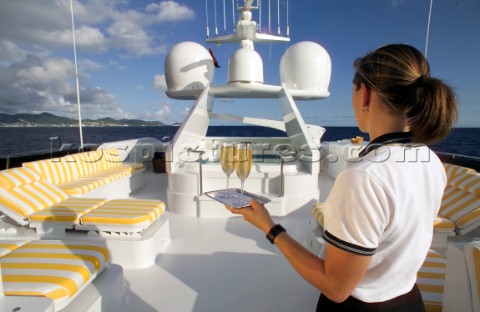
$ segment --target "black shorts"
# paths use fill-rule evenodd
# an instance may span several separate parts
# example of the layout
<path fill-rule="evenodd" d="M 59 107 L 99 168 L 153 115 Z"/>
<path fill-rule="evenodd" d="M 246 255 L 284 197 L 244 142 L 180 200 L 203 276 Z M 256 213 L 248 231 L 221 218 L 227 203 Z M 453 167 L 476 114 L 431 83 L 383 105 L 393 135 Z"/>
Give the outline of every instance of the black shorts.
<path fill-rule="evenodd" d="M 406 294 L 400 296 L 384 302 L 367 303 L 354 298 L 351 296 L 341 303 L 335 303 L 322 294 L 319 299 L 316 310 L 318 312 L 325 312 L 332 311 L 339 312 L 350 311 L 361 312 L 365 311 L 376 312 L 425 312 L 425 307 L 418 286 L 415 284 L 411 291 Z"/>

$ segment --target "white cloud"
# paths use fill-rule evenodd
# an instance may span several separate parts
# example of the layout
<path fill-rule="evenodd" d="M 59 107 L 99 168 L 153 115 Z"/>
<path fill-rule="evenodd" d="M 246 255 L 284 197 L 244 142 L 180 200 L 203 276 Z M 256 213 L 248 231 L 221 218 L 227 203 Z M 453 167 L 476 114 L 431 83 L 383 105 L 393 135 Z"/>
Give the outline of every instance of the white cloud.
<path fill-rule="evenodd" d="M 157 20 L 161 22 L 170 21 L 175 21 L 193 19 L 195 15 L 194 11 L 184 5 L 178 4 L 177 2 L 168 0 L 170 1 L 162 1 L 157 4 L 153 3 L 149 4 L 146 8 L 147 12 L 155 12 Z"/>
<path fill-rule="evenodd" d="M 167 86 L 165 78 L 165 75 L 162 75 L 158 74 L 154 76 L 153 84 L 154 88 L 164 91 L 168 90 L 167 89 Z"/>
<path fill-rule="evenodd" d="M 16 0 L 14 1 L 0 1 L 0 112 L 12 113 L 27 112 L 50 112 L 60 115 L 76 118 L 76 92 L 74 78 L 70 5 L 68 0 L 40 1 Z M 105 88 L 91 83 L 91 72 L 108 67 L 114 71 L 122 70 L 124 75 L 129 75 L 133 66 L 124 60 L 147 55 L 158 55 L 166 52 L 166 32 L 158 31 L 155 27 L 161 24 L 163 29 L 171 26 L 164 22 L 173 21 L 192 20 L 196 14 L 186 5 L 173 1 L 158 1 L 146 6 L 140 6 L 133 0 L 74 0 L 75 32 L 80 74 L 81 100 L 84 118 L 98 118 L 108 116 L 116 118 L 133 118 L 138 111 L 131 114 L 121 107 L 116 96 Z M 153 109 L 151 115 L 157 118 L 165 116 L 176 119 L 167 103 L 158 109 Z M 158 74 L 153 83 L 156 88 L 167 88 L 163 76 Z"/>
<path fill-rule="evenodd" d="M 73 80 L 74 74 L 74 67 L 73 62 L 65 58 L 51 57 L 40 58 L 28 54 L 24 61 L 13 64 L 8 67 L 0 67 L 0 111 L 11 114 L 25 112 L 48 112 L 70 117 L 76 118 L 77 109 L 76 90 Z M 100 87 L 93 87 L 84 82 L 81 89 L 81 102 L 86 118 L 93 115 L 110 116 L 117 115 L 123 117 L 127 114 L 120 108 L 114 95 Z"/>
<path fill-rule="evenodd" d="M 117 21 L 109 27 L 107 31 L 111 38 L 111 42 L 112 46 L 122 47 L 132 54 L 141 55 L 146 55 L 160 53 L 165 53 L 165 48 L 161 46 L 156 47 L 152 46 L 152 39 L 144 30 L 141 26 L 129 20 L 124 20 L 122 21 Z"/>

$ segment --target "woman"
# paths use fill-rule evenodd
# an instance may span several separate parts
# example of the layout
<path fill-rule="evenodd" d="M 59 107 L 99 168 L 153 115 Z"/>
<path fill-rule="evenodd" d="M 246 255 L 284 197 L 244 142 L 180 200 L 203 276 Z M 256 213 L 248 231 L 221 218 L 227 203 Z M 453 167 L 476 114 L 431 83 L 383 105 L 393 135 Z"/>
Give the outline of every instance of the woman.
<path fill-rule="evenodd" d="M 426 145 L 440 141 L 448 134 L 456 119 L 457 107 L 453 91 L 440 80 L 430 77 L 429 64 L 421 53 L 413 47 L 401 44 L 392 44 L 378 49 L 355 61 L 352 102 L 355 117 L 360 130 L 369 134 L 370 143 L 360 154 L 360 158 L 339 174 L 324 207 L 324 251 L 320 258 L 310 252 L 297 242 L 279 225 L 275 225 L 265 207 L 252 200 L 251 206 L 241 209 L 226 208 L 232 212 L 239 214 L 266 234 L 303 278 L 319 289 L 321 294 L 316 311 L 424 311 L 421 295 L 416 284 L 416 275 L 428 252 L 433 237 L 433 219 L 437 214 L 446 183 L 445 171 L 439 159 Z"/>

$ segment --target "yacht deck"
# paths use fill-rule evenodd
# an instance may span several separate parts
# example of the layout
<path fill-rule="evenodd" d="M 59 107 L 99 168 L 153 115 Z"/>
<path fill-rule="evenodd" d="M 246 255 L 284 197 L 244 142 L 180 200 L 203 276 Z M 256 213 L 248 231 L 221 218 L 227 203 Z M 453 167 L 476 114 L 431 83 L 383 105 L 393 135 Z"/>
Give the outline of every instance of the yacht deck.
<path fill-rule="evenodd" d="M 127 288 L 127 311 L 314 311 L 319 294 L 318 291 L 302 279 L 279 253 L 277 249 L 267 241 L 262 233 L 240 217 L 220 218 L 201 218 L 181 216 L 166 211 L 165 215 L 170 219 L 171 240 L 165 252 L 157 255 L 155 265 L 141 270 L 125 270 L 124 274 Z M 274 219 L 283 225 L 291 235 L 301 242 L 305 242 L 308 225 L 307 221 L 311 213 L 305 210 L 286 217 L 278 217 Z M 145 184 L 143 189 L 131 196 L 135 198 L 165 198 L 167 175 L 145 172 Z M 330 183 L 327 178 L 322 180 L 324 184 Z M 217 209 L 225 209 L 219 204 Z"/>

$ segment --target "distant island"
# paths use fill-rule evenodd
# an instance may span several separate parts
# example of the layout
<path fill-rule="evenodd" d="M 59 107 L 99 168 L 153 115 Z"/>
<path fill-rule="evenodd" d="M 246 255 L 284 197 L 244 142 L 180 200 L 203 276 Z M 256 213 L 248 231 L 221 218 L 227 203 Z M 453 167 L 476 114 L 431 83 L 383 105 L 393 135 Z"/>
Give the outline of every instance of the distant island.
<path fill-rule="evenodd" d="M 78 127 L 78 120 L 58 116 L 49 113 L 31 114 L 16 114 L 12 115 L 0 113 L 0 127 Z M 108 117 L 95 120 L 89 119 L 82 119 L 82 126 L 90 127 L 135 126 L 164 126 L 165 124 L 159 121 L 149 121 L 134 119 L 122 119 L 118 120 Z"/>

